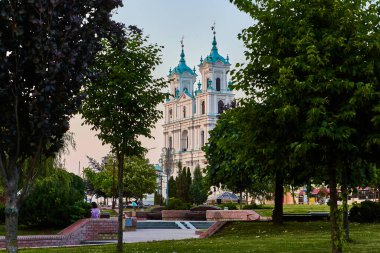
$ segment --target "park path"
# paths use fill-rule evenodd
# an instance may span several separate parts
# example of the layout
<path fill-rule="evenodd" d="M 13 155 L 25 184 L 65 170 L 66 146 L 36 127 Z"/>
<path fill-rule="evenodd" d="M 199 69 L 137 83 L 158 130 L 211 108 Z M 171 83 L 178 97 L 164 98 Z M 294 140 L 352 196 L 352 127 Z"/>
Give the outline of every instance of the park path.
<path fill-rule="evenodd" d="M 171 240 L 177 240 L 195 238 L 200 238 L 198 237 L 200 236 L 195 234 L 195 230 L 185 229 L 137 229 L 136 231 L 132 231 L 124 232 L 123 235 L 123 240 L 125 243 L 144 242 L 154 241 Z"/>

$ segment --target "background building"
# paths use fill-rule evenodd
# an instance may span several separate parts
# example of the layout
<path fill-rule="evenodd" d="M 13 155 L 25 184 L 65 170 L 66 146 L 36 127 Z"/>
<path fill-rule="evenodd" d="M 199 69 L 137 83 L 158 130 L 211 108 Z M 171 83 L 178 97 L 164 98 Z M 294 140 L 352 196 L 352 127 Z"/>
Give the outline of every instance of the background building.
<path fill-rule="evenodd" d="M 179 64 L 174 68 L 169 70 L 169 74 L 170 86 L 169 95 L 164 104 L 164 119 L 163 130 L 165 141 L 165 147 L 175 149 L 175 162 L 181 161 L 183 166 L 190 167 L 192 173 L 196 166 L 205 167 L 207 162 L 201 149 L 205 144 L 209 137 L 209 131 L 214 128 L 219 116 L 223 111 L 226 105 L 231 103 L 234 98 L 234 95 L 229 87 L 228 71 L 231 65 L 228 56 L 225 58 L 220 55 L 218 51 L 215 32 L 215 28 L 213 27 L 214 34 L 211 51 L 204 59 L 201 57 L 199 66 L 199 80 L 195 70 L 186 65 L 183 40 L 181 42 L 182 50 L 180 56 Z"/>

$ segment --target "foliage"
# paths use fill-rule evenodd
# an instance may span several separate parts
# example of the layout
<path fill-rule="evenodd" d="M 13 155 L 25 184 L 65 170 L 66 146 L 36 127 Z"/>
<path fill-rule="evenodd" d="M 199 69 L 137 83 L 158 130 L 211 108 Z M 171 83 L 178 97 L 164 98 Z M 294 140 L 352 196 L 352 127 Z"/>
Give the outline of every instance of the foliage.
<path fill-rule="evenodd" d="M 238 209 L 236 204 L 234 203 L 225 203 L 218 206 L 222 209 L 226 208 L 224 207 L 228 208 L 228 210 L 236 210 Z"/>
<path fill-rule="evenodd" d="M 169 198 L 168 205 L 168 210 L 189 210 L 191 206 L 189 203 L 184 202 L 180 199 L 176 198 Z"/>
<path fill-rule="evenodd" d="M 244 205 L 242 209 L 247 210 L 259 209 L 262 207 L 260 205 L 254 204 L 250 204 L 248 205 Z"/>
<path fill-rule="evenodd" d="M 157 187 L 156 183 L 157 177 L 155 170 L 153 165 L 149 164 L 149 160 L 144 158 L 137 157 L 136 155 L 132 157 L 126 157 L 125 162 L 124 169 L 125 167 L 124 180 L 123 180 L 125 187 L 125 197 L 129 198 L 133 197 L 137 199 L 142 199 L 145 194 L 149 194 L 154 193 Z"/>
<path fill-rule="evenodd" d="M 142 199 L 144 194 L 148 194 L 153 193 L 156 189 L 156 181 L 157 177 L 153 165 L 149 164 L 149 160 L 135 156 L 124 158 L 124 173 L 123 183 L 125 187 L 123 195 L 128 198 Z M 84 169 L 84 173 L 86 180 L 92 187 L 93 192 L 99 197 L 113 197 L 113 188 L 114 166 L 117 167 L 118 165 L 116 161 L 115 162 L 111 153 L 105 157 L 101 163 L 99 163 L 93 159 L 91 159 L 91 168 Z M 118 191 L 117 186 L 115 186 L 115 193 Z"/>
<path fill-rule="evenodd" d="M 363 180 L 363 176 L 368 172 L 366 150 L 370 145 L 374 151 L 379 149 L 377 134 L 374 128 L 378 111 L 380 66 L 379 62 L 380 48 L 378 44 L 380 33 L 378 24 L 380 20 L 378 1 L 262 1 L 230 0 L 240 9 L 246 12 L 257 21 L 255 25 L 244 30 L 240 36 L 248 49 L 245 54 L 248 64 L 235 73 L 234 77 L 238 87 L 246 91 L 254 101 L 270 105 L 268 112 L 275 113 L 284 118 L 294 118 L 297 123 L 294 138 L 284 139 L 287 148 L 291 147 L 298 162 L 302 164 L 306 171 L 312 171 L 317 181 L 326 182 L 330 188 L 332 252 L 342 252 L 342 245 L 337 204 L 337 186 L 343 176 L 349 177 L 344 185 L 354 185 Z M 274 145 L 281 145 L 278 138 Z M 279 131 L 274 131 L 275 136 Z M 285 128 L 279 128 L 280 132 Z"/>
<path fill-rule="evenodd" d="M 91 80 L 84 87 L 85 99 L 81 110 L 85 124 L 92 125 L 92 129 L 98 131 L 97 135 L 102 142 L 110 145 L 118 164 L 118 184 L 119 208 L 118 250 L 122 251 L 122 224 L 123 180 L 124 160 L 125 156 L 141 155 L 144 151 L 138 138 L 140 136 L 151 138 L 151 129 L 163 114 L 156 106 L 166 98 L 162 90 L 166 83 L 162 78 L 158 79 L 153 78 L 153 71 L 161 62 L 160 52 L 162 48 L 154 44 L 148 44 L 148 38 L 143 36 L 141 29 L 130 25 L 122 48 L 113 47 L 109 40 L 103 40 L 104 51 L 97 55 L 96 63 L 92 68 L 102 74 Z"/>
<path fill-rule="evenodd" d="M 87 67 L 94 62 L 95 55 L 102 47 L 99 38 L 109 38 L 112 43 L 123 34 L 121 25 L 112 20 L 110 14 L 112 10 L 122 5 L 122 0 L 88 0 L 70 1 L 49 1 L 12 0 L 8 1 L 0 1 L 0 85 L 0 171 L 1 179 L 6 190 L 7 236 L 7 250 L 17 253 L 17 214 L 22 201 L 26 196 L 40 168 L 39 161 L 54 155 L 63 145 L 63 136 L 69 128 L 69 120 L 77 111 L 81 101 L 80 91 L 84 81 L 93 77 L 97 74 Z M 20 185 L 19 179 L 23 181 Z"/>
<path fill-rule="evenodd" d="M 173 176 L 171 176 L 168 183 L 169 185 L 169 198 L 177 197 L 177 185 L 175 180 Z"/>
<path fill-rule="evenodd" d="M 189 210 L 194 211 L 200 211 L 215 210 L 221 210 L 221 208 L 217 206 L 204 205 L 201 205 L 193 207 Z"/>
<path fill-rule="evenodd" d="M 182 163 L 180 161 L 177 166 L 178 166 L 178 174 L 175 180 L 176 184 L 176 188 L 177 194 L 176 192 L 177 198 L 178 198 L 184 202 L 188 203 L 190 201 L 189 190 L 191 182 L 191 177 L 190 170 L 185 167 L 182 167 Z M 189 179 L 190 176 L 190 181 Z"/>
<path fill-rule="evenodd" d="M 193 204 L 199 205 L 204 203 L 207 199 L 208 195 L 208 190 L 206 186 L 205 185 L 200 167 L 199 168 L 199 164 L 194 170 L 194 174 L 192 182 L 189 188 L 189 192 L 190 200 Z"/>
<path fill-rule="evenodd" d="M 273 179 L 276 174 L 267 168 L 273 168 L 277 164 L 284 166 L 285 162 L 281 161 L 277 162 L 271 155 L 275 155 L 276 159 L 280 160 L 279 152 L 275 152 L 276 150 L 265 149 L 265 144 L 269 138 L 274 135 L 269 131 L 274 131 L 275 127 L 271 128 L 259 129 L 256 123 L 262 121 L 268 108 L 263 108 L 259 105 L 254 105 L 244 102 L 241 106 L 227 111 L 222 114 L 215 127 L 210 133 L 210 137 L 207 144 L 203 149 L 208 162 L 206 170 L 206 178 L 209 185 L 221 185 L 226 188 L 235 192 L 242 192 L 247 191 L 257 198 L 267 198 L 273 191 Z M 271 122 L 271 127 L 275 124 Z"/>
<path fill-rule="evenodd" d="M 350 210 L 350 220 L 356 222 L 380 222 L 380 203 L 369 201 L 365 201 L 358 204 L 354 204 L 354 205 Z"/>
<path fill-rule="evenodd" d="M 62 227 L 70 225 L 77 220 L 85 217 L 89 217 L 90 213 L 90 205 L 84 202 L 85 189 L 83 180 L 78 176 L 72 173 L 69 173 L 62 169 L 56 168 L 51 168 L 49 176 L 37 180 L 35 184 L 20 210 L 20 223 L 31 226 L 50 227 Z"/>
<path fill-rule="evenodd" d="M 85 85 L 84 89 L 85 99 L 81 110 L 85 123 L 91 125 L 92 129 L 101 131 L 96 135 L 104 142 L 111 145 L 113 151 L 117 156 L 119 151 L 128 156 L 142 153 L 141 143 L 138 139 L 138 136 L 142 136 L 151 137 L 151 129 L 157 120 L 162 116 L 162 112 L 155 107 L 164 100 L 165 95 L 160 91 L 166 84 L 162 78 L 158 79 L 153 79 L 153 71 L 161 62 L 160 52 L 161 48 L 155 44 L 148 44 L 148 38 L 143 36 L 142 31 L 136 27 L 130 26 L 128 29 L 123 48 L 116 48 L 111 45 L 109 41 L 104 40 L 103 42 L 105 49 L 102 53 L 98 54 L 96 63 L 93 68 L 103 74 L 96 79 L 92 80 Z"/>

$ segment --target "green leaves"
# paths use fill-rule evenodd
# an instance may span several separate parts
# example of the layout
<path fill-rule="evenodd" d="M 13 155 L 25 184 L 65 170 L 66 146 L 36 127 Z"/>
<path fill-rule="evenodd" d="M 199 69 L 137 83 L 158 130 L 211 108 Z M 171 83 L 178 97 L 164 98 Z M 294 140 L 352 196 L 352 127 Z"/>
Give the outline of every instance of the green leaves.
<path fill-rule="evenodd" d="M 164 100 L 165 95 L 162 91 L 166 84 L 162 78 L 158 79 L 153 79 L 153 69 L 161 63 L 160 52 L 161 48 L 155 44 L 151 44 L 147 43 L 147 37 L 144 37 L 139 29 L 135 27 L 129 27 L 128 35 L 124 40 L 124 45 L 122 49 L 112 47 L 108 41 L 102 41 L 105 46 L 105 50 L 98 55 L 96 64 L 93 67 L 95 71 L 99 73 L 97 77 L 91 80 L 85 85 L 84 92 L 87 96 L 83 104 L 81 111 L 86 123 L 92 125 L 93 129 L 100 131 L 98 137 L 105 143 L 110 144 L 114 152 L 117 150 L 129 155 L 140 154 L 143 150 L 137 136 L 152 137 L 150 130 L 158 119 L 162 116 L 162 112 L 157 109 L 157 105 Z"/>

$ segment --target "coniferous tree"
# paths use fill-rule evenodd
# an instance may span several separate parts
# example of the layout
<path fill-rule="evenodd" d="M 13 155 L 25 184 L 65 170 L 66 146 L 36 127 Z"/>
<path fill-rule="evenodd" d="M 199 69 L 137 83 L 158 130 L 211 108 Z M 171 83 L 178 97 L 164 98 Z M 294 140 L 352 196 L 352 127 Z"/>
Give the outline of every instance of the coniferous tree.
<path fill-rule="evenodd" d="M 189 167 L 188 166 L 186 173 L 186 194 L 187 192 L 186 197 L 186 202 L 190 202 L 190 192 L 189 194 L 191 183 L 192 185 L 192 177 L 191 172 Z"/>
<path fill-rule="evenodd" d="M 189 193 L 190 201 L 193 203 L 198 205 L 204 203 L 207 199 L 208 194 L 207 196 L 208 189 L 204 185 L 202 173 L 200 168 L 199 165 L 195 167 L 192 183 L 190 186 Z"/>
<path fill-rule="evenodd" d="M 169 180 L 169 198 L 177 197 L 177 188 L 176 181 L 172 175 Z"/>

